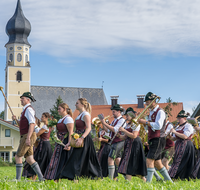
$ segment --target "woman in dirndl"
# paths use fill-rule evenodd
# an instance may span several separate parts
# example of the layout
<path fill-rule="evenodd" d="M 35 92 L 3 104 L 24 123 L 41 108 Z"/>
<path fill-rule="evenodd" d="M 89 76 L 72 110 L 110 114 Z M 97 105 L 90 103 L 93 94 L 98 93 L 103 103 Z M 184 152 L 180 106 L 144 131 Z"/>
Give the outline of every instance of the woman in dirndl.
<path fill-rule="evenodd" d="M 48 119 L 50 119 L 50 114 L 47 112 L 46 112 L 42 114 L 41 120 L 44 124 L 42 128 L 39 128 L 38 132 L 36 134 L 38 135 L 36 136 L 40 138 L 39 145 L 38 143 L 37 147 L 34 152 L 34 159 L 37 161 L 43 175 L 44 175 L 46 169 L 50 161 L 52 154 L 52 150 L 51 145 L 49 141 L 51 130 L 52 129 L 47 127 L 48 123 Z M 34 179 L 35 180 L 36 178 L 36 174 L 30 166 L 31 165 L 28 165 L 27 169 L 29 173 L 35 176 Z M 25 167 L 26 169 L 26 166 Z"/>
<path fill-rule="evenodd" d="M 45 179 L 52 180 L 58 180 L 59 178 L 59 174 L 69 157 L 72 151 L 70 146 L 69 145 L 72 133 L 73 133 L 73 124 L 74 122 L 72 118 L 72 111 L 66 103 L 61 103 L 58 108 L 58 114 L 62 116 L 62 117 L 58 122 L 56 126 L 58 140 L 59 138 L 63 143 L 68 145 L 67 149 L 64 150 L 64 146 L 61 145 L 57 143 L 55 143 L 55 148 L 52 156 L 48 166 L 45 172 L 44 177 Z"/>
<path fill-rule="evenodd" d="M 91 105 L 87 101 L 85 98 L 79 98 L 75 104 L 76 108 L 80 113 L 76 119 L 75 122 L 75 129 L 76 127 L 75 133 L 79 134 L 79 138 L 77 139 L 76 140 L 76 146 L 80 148 L 78 148 L 74 147 L 72 153 L 70 157 L 67 161 L 64 168 L 63 169 L 60 174 L 61 179 L 62 178 L 66 178 L 71 180 L 75 180 L 78 178 L 82 177 L 86 177 L 92 179 L 96 177 L 102 177 L 102 174 L 100 164 L 99 164 L 95 149 L 91 136 L 90 132 L 91 130 L 91 115 L 90 117 L 91 109 Z M 79 147 L 83 144 L 84 143 L 83 147 Z"/>
<path fill-rule="evenodd" d="M 175 128 L 177 129 L 171 129 L 171 131 L 169 131 L 173 133 L 173 136 L 169 136 L 171 140 L 176 141 L 175 144 L 175 154 L 173 160 L 173 162 L 169 171 L 169 174 L 172 179 L 182 179 L 180 180 L 186 179 L 190 180 L 189 179 L 191 176 L 191 174 L 195 164 L 195 151 L 194 146 L 191 140 L 191 138 L 194 132 L 192 125 L 187 122 L 188 113 L 187 115 L 184 110 L 181 110 L 177 116 L 177 121 L 178 119 L 179 125 Z"/>
<path fill-rule="evenodd" d="M 136 112 L 132 109 L 134 108 L 129 107 L 126 111 L 125 114 L 128 122 L 125 128 L 120 127 L 119 130 L 120 131 L 124 133 L 124 135 L 118 135 L 120 138 L 125 140 L 124 149 L 120 164 L 119 163 L 118 173 L 120 173 L 126 176 L 125 178 L 130 181 L 132 176 L 136 176 L 140 178 L 145 182 L 146 182 L 147 169 L 146 165 L 145 156 L 142 143 L 140 137 L 139 138 L 140 125 L 136 126 L 133 124 L 132 120 L 135 116 Z"/>
<path fill-rule="evenodd" d="M 200 147 L 197 148 L 196 146 L 196 155 L 197 153 L 196 157 L 197 155 L 197 160 L 195 165 L 193 169 L 191 177 L 194 178 L 200 179 Z M 199 135 L 200 131 L 200 126 L 197 124 L 199 123 L 197 123 L 194 128 L 195 128 L 197 134 L 195 134 L 199 136 L 200 134 Z"/>

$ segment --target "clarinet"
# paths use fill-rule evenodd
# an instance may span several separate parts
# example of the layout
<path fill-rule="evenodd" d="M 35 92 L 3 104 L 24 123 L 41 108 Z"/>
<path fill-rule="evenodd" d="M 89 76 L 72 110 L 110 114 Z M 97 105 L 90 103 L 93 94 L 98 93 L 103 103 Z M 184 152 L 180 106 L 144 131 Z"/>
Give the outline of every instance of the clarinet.
<path fill-rule="evenodd" d="M 111 140 L 108 144 L 111 145 L 112 143 L 119 131 L 117 131 Z M 124 128 L 126 126 L 123 124 L 125 124 L 127 120 L 127 118 L 121 126 L 122 127 Z M 123 127 L 123 126 L 124 126 L 124 127 Z"/>

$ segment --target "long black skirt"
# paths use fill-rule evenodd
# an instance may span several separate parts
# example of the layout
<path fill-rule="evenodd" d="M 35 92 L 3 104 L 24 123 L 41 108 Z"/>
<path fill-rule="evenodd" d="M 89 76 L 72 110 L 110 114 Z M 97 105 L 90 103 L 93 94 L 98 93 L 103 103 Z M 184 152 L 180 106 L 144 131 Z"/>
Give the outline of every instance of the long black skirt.
<path fill-rule="evenodd" d="M 64 150 L 64 146 L 63 146 L 59 144 L 55 143 L 55 148 L 50 161 L 48 167 L 46 169 L 44 176 L 45 179 L 52 180 L 52 179 L 54 180 L 59 179 L 59 175 L 65 164 L 69 158 L 71 154 L 73 149 L 72 150 L 72 147 L 70 151 Z M 58 133 L 58 138 L 62 140 L 65 134 L 64 133 L 60 133 L 59 135 Z M 68 143 L 68 137 L 64 139 L 63 143 L 66 144 Z"/>
<path fill-rule="evenodd" d="M 70 157 L 67 161 L 64 168 L 63 169 L 60 173 L 59 177 L 62 178 L 66 178 L 72 180 L 81 177 L 86 177 L 92 179 L 93 179 L 96 177 L 102 177 L 102 173 L 101 169 L 96 153 L 92 139 L 90 134 L 88 134 L 86 138 L 84 140 L 84 147 L 82 148 L 74 148 L 72 153 Z"/>
<path fill-rule="evenodd" d="M 194 167 L 196 159 L 195 158 L 195 151 L 193 143 L 189 140 L 178 139 L 175 144 L 175 154 L 174 156 L 172 165 L 169 171 L 169 174 L 172 179 L 189 179 L 191 176 L 192 171 Z"/>
<path fill-rule="evenodd" d="M 192 178 L 196 178 L 200 179 L 200 149 L 198 149 L 197 152 L 198 152 L 197 159 L 196 163 L 193 169 L 191 176 Z"/>
<path fill-rule="evenodd" d="M 145 156 L 142 143 L 140 137 L 138 137 L 134 139 L 132 139 L 128 137 L 125 141 L 124 150 L 121 161 L 119 165 L 118 172 L 119 173 L 126 175 L 136 176 L 137 175 L 146 176 L 147 174 L 147 170 Z"/>
<path fill-rule="evenodd" d="M 103 177 L 107 177 L 108 175 L 108 155 L 111 149 L 111 145 L 107 144 L 109 143 L 104 143 L 101 147 L 97 154 L 98 158 L 102 171 L 102 175 Z M 114 178 L 118 176 L 118 174 L 117 169 L 115 164 L 115 169 Z"/>

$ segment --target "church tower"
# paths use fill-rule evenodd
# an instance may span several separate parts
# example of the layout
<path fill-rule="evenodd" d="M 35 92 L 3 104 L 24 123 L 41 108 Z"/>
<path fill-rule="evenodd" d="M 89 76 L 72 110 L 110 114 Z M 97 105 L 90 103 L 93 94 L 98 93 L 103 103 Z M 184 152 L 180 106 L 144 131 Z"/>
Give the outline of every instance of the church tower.
<path fill-rule="evenodd" d="M 23 13 L 20 0 L 18 0 L 16 9 L 14 14 L 12 18 L 8 22 L 6 28 L 6 32 L 9 37 L 9 42 L 5 45 L 6 49 L 6 57 L 5 80 L 5 94 L 10 105 L 15 115 L 19 118 L 22 112 L 22 108 L 20 100 L 20 96 L 23 92 L 30 91 L 30 71 L 31 69 L 29 59 L 29 50 L 31 46 L 27 39 L 31 31 L 31 25 L 29 21 L 25 17 Z M 12 115 L 6 103 L 5 105 L 5 113 L 4 118 L 7 122 L 12 120 Z"/>

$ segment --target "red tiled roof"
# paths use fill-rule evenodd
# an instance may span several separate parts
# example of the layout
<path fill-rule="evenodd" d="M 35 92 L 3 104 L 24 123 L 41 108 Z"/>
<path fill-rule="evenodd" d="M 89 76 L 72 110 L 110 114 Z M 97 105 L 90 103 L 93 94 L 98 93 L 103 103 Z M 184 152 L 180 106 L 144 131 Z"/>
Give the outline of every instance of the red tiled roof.
<path fill-rule="evenodd" d="M 92 109 L 91 118 L 97 117 L 99 113 L 100 114 L 103 113 L 105 117 L 109 115 L 112 116 L 112 111 L 110 110 L 111 106 L 112 105 L 91 105 Z M 173 116 L 169 116 L 170 123 L 176 120 L 176 117 L 178 114 L 183 108 L 183 103 L 181 102 L 174 106 L 172 104 L 171 109 L 172 107 L 171 115 Z M 145 109 L 143 108 L 137 108 L 138 104 L 119 104 L 125 109 L 129 108 L 127 107 L 132 107 L 135 111 L 140 112 L 141 112 Z M 169 104 L 167 103 L 159 103 L 158 105 L 162 108 L 166 107 Z M 73 119 L 75 119 L 78 115 L 79 113 L 76 109 L 73 114 Z M 112 118 L 108 121 L 112 121 L 113 120 Z"/>
<path fill-rule="evenodd" d="M 0 119 L 2 121 L 9 124 L 15 126 L 13 127 L 20 128 L 16 125 L 14 125 L 9 122 L 2 119 Z"/>

